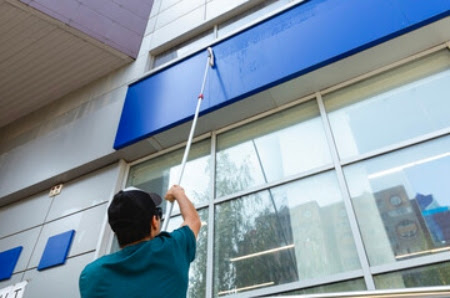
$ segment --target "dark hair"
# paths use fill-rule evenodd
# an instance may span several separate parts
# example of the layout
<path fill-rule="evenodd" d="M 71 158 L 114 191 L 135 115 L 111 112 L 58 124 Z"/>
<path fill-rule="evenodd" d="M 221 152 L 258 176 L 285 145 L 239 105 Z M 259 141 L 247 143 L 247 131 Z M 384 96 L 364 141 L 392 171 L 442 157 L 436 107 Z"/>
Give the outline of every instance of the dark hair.
<path fill-rule="evenodd" d="M 122 247 L 150 236 L 150 223 L 154 216 L 160 217 L 162 210 L 157 205 L 161 204 L 161 200 L 160 196 L 154 193 L 150 193 L 134 187 L 128 187 L 115 195 L 108 209 L 108 219 L 111 227 L 117 237 L 120 246 Z"/>
<path fill-rule="evenodd" d="M 132 229 L 128 228 L 118 229 L 115 232 L 117 238 L 119 243 L 120 247 L 123 247 L 131 243 L 136 242 L 145 238 L 149 236 L 150 234 L 150 224 L 148 221 L 145 225 L 145 223 Z"/>
<path fill-rule="evenodd" d="M 131 243 L 136 242 L 150 236 L 150 222 L 139 222 L 141 223 L 136 222 L 133 226 L 133 228 L 129 227 L 119 228 L 114 231 L 118 240 L 120 247 L 123 247 Z M 161 214 L 162 210 L 160 207 L 157 207 L 153 216 L 157 216 L 158 218 L 162 218 Z"/>

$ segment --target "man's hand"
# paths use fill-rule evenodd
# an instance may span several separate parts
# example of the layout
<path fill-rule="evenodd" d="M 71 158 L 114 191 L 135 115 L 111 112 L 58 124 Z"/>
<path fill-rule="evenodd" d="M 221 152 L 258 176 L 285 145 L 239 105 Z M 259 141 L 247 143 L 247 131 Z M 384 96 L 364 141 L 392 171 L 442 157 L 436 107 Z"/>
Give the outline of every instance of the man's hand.
<path fill-rule="evenodd" d="M 185 192 L 183 188 L 181 186 L 177 185 L 173 185 L 168 191 L 165 196 L 165 199 L 170 202 L 173 203 L 178 197 L 185 196 Z"/>

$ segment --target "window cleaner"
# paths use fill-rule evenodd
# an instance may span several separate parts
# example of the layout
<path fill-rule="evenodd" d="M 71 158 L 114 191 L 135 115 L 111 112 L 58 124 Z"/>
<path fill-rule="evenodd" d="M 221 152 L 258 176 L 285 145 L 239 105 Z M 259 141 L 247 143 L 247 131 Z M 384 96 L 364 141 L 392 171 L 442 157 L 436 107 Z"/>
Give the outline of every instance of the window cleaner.
<path fill-rule="evenodd" d="M 180 185 L 184 172 L 185 167 L 189 153 L 194 133 L 199 114 L 201 103 L 204 97 L 204 91 L 206 83 L 207 76 L 209 68 L 214 67 L 215 63 L 213 49 L 210 47 L 207 48 L 208 54 L 208 58 L 206 64 L 203 80 L 200 91 L 197 101 L 197 104 L 193 120 L 188 138 L 187 144 L 186 146 L 181 164 L 181 168 L 179 176 L 176 184 Z M 165 212 L 163 225 L 161 229 L 162 231 L 166 231 L 169 223 L 170 217 L 172 213 L 173 207 L 174 202 L 168 202 L 169 205 L 166 208 L 166 212 Z"/>

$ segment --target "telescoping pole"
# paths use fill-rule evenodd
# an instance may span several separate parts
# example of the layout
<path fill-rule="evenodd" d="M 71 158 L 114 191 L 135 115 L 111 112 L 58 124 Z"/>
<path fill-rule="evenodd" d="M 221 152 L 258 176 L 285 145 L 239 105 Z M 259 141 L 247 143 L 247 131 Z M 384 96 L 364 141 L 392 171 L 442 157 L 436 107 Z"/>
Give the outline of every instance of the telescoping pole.
<path fill-rule="evenodd" d="M 199 114 L 201 103 L 205 95 L 203 95 L 207 77 L 208 71 L 210 67 L 214 67 L 214 56 L 212 48 L 208 47 L 207 52 L 208 50 L 208 57 L 206 65 L 202 84 L 200 93 L 198 97 L 197 104 L 192 125 L 190 131 L 186 147 L 184 153 L 181 165 L 181 170 L 178 179 L 177 184 L 180 184 L 183 176 L 185 167 L 189 153 L 194 133 Z M 174 203 L 167 201 L 168 206 L 166 208 L 163 225 L 161 230 L 166 231 L 169 223 L 170 217 L 172 213 Z"/>

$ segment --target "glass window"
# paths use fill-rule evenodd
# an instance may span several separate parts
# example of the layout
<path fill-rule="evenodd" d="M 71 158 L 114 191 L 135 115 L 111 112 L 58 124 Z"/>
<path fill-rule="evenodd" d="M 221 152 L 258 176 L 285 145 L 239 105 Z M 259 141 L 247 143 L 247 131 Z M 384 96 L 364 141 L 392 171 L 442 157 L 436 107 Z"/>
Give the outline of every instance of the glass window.
<path fill-rule="evenodd" d="M 210 30 L 198 35 L 179 45 L 171 48 L 170 50 L 163 52 L 155 56 L 152 68 L 156 68 L 177 58 L 181 57 L 186 56 L 207 45 L 211 43 L 214 39 L 213 29 Z"/>
<path fill-rule="evenodd" d="M 195 260 L 191 264 L 189 272 L 189 279 L 188 298 L 202 298 L 206 296 L 206 268 L 207 248 L 208 230 L 207 226 L 208 218 L 208 209 L 202 209 L 198 211 L 202 224 L 197 240 L 197 247 Z M 178 216 L 171 218 L 168 227 L 168 233 L 180 227 L 183 221 L 181 216 Z"/>
<path fill-rule="evenodd" d="M 371 265 L 385 264 L 449 250 L 450 246 L 450 184 L 448 179 L 450 172 L 450 136 L 448 136 L 375 158 L 343 168 L 365 245 Z"/>
<path fill-rule="evenodd" d="M 215 244 L 214 289 L 216 295 L 222 296 L 295 281 L 325 276 L 337 273 L 359 269 L 360 265 L 344 205 L 334 172 L 327 172 L 278 187 L 216 205 L 215 222 Z"/>
<path fill-rule="evenodd" d="M 409 288 L 418 287 L 441 286 L 445 286 L 450 284 L 450 262 L 427 266 L 396 272 L 379 275 L 374 277 L 375 284 L 377 289 L 388 289 Z"/>
<path fill-rule="evenodd" d="M 403 141 L 450 126 L 450 73 L 450 52 L 446 50 L 430 57 L 425 58 L 372 78 L 363 81 L 325 96 L 324 100 L 340 157 L 345 158 L 351 157 Z"/>
<path fill-rule="evenodd" d="M 281 296 L 300 295 L 311 294 L 334 293 L 344 292 L 357 291 L 363 291 L 367 289 L 365 283 L 364 279 L 360 278 L 362 279 L 358 279 L 340 282 L 319 286 L 309 288 L 290 292 L 283 293 L 275 296 Z M 337 297 L 339 296 L 334 296 Z"/>
<path fill-rule="evenodd" d="M 149 191 L 157 193 L 163 197 L 171 185 L 178 183 L 181 167 L 181 163 L 185 148 L 176 151 L 149 160 L 131 167 L 127 184 Z M 189 157 L 185 168 L 181 183 L 187 195 L 195 205 L 209 202 L 211 190 L 210 151 L 210 141 L 206 140 L 192 145 L 189 153 Z M 178 204 L 174 203 L 174 212 L 179 211 Z M 165 206 L 165 200 L 163 200 L 163 209 Z"/>
<path fill-rule="evenodd" d="M 290 2 L 287 0 L 266 0 L 261 3 L 242 13 L 232 18 L 220 25 L 219 24 L 218 35 L 219 37 L 223 37 L 233 31 L 235 31 L 244 26 L 267 14 L 284 5 Z"/>
<path fill-rule="evenodd" d="M 316 101 L 311 101 L 295 107 L 235 129 L 218 136 L 217 140 L 216 175 L 216 198 L 272 181 L 304 171 L 310 170 L 324 165 L 331 164 L 331 159 L 322 123 Z"/>

